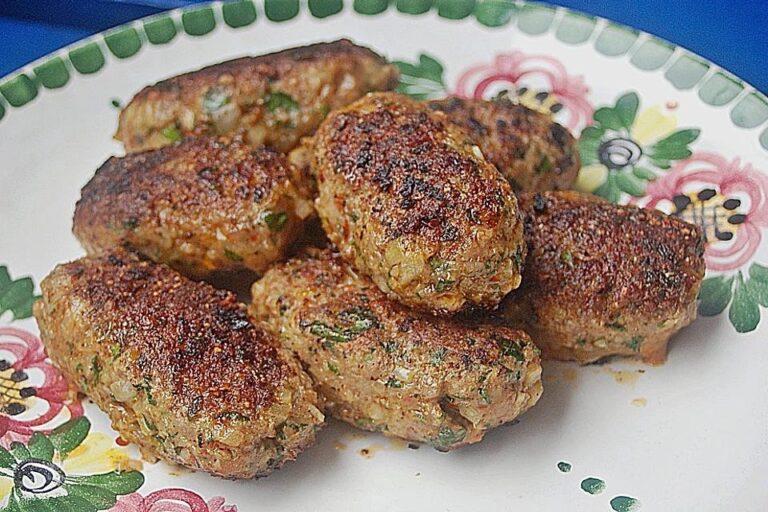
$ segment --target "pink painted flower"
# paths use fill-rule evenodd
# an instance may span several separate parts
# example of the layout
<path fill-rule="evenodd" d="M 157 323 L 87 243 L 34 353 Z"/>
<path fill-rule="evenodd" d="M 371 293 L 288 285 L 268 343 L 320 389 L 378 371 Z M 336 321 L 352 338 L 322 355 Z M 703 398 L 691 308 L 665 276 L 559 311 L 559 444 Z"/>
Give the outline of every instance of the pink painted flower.
<path fill-rule="evenodd" d="M 71 391 L 61 373 L 53 366 L 45 354 L 43 345 L 39 338 L 26 331 L 9 327 L 0 327 L 0 444 L 7 447 L 14 441 L 25 441 L 36 431 L 46 433 L 59 424 L 83 414 L 83 407 Z"/>
<path fill-rule="evenodd" d="M 768 175 L 754 168 L 749 164 L 743 164 L 739 158 L 729 161 L 716 153 L 698 152 L 686 160 L 680 162 L 647 186 L 645 199 L 639 200 L 641 205 L 660 209 L 702 226 L 708 241 L 705 256 L 707 269 L 717 271 L 728 271 L 740 268 L 749 262 L 760 246 L 762 239 L 762 230 L 768 227 Z"/>
<path fill-rule="evenodd" d="M 151 493 L 145 496 L 135 493 L 120 498 L 115 505 L 109 512 L 237 512 L 238 508 L 234 505 L 226 505 L 224 497 L 214 497 L 207 502 L 200 496 L 194 492 L 178 488 L 166 488 Z"/>
<path fill-rule="evenodd" d="M 587 98 L 589 89 L 581 75 L 570 75 L 562 64 L 556 59 L 545 55 L 535 54 L 527 54 L 521 51 L 514 51 L 509 53 L 497 55 L 492 63 L 472 66 L 461 74 L 452 94 L 462 97 L 487 98 L 506 90 L 517 96 L 521 103 L 533 109 L 557 115 L 559 121 L 573 131 L 577 132 L 587 125 L 591 123 L 593 107 Z"/>

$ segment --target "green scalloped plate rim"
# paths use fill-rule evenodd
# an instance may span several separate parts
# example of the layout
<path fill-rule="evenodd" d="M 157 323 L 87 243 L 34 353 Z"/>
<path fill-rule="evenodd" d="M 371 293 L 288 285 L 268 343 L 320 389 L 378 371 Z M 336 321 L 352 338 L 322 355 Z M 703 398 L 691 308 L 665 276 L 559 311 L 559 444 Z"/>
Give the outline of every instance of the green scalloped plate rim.
<path fill-rule="evenodd" d="M 644 71 L 659 71 L 677 89 L 696 89 L 699 100 L 712 107 L 731 106 L 730 118 L 734 125 L 743 129 L 754 130 L 763 149 L 768 151 L 768 98 L 748 83 L 698 55 L 657 37 L 602 18 L 590 16 L 562 7 L 556 7 L 541 3 L 502 0 L 352 0 L 351 8 L 359 14 L 369 16 L 381 14 L 391 8 L 413 16 L 423 15 L 434 9 L 443 19 L 456 20 L 474 16 L 477 22 L 487 27 L 500 28 L 516 25 L 518 29 L 530 35 L 538 35 L 553 31 L 556 38 L 566 44 L 584 44 L 595 30 L 601 31 L 594 39 L 594 49 L 605 56 L 628 58 L 631 64 Z M 200 37 L 213 32 L 223 24 L 235 29 L 248 26 L 265 17 L 268 23 L 279 23 L 294 18 L 305 7 L 314 18 L 324 18 L 341 13 L 351 2 L 342 0 L 265 0 L 261 2 L 238 0 L 233 2 L 202 4 L 172 10 L 130 22 L 81 40 L 43 57 L 0 79 L 0 123 L 15 109 L 24 107 L 46 91 L 66 87 L 73 73 L 85 75 L 99 73 L 108 58 L 125 59 L 135 55 L 144 44 L 164 45 L 176 37 Z"/>

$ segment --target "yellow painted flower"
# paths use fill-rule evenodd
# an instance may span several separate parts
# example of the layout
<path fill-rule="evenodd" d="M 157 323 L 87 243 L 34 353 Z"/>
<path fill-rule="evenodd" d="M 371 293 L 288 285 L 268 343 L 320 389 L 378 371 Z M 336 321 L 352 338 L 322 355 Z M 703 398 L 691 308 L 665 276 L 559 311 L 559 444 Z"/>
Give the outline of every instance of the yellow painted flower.
<path fill-rule="evenodd" d="M 648 182 L 656 179 L 657 175 L 670 167 L 673 161 L 685 159 L 692 154 L 688 146 L 699 136 L 699 129 L 677 130 L 677 117 L 666 113 L 657 105 L 638 113 L 639 97 L 633 92 L 621 96 L 614 106 L 598 108 L 593 114 L 594 124 L 585 128 L 581 133 L 579 144 L 582 168 L 575 184 L 577 190 L 594 193 L 615 202 L 619 201 L 624 193 L 636 197 L 643 196 Z"/>

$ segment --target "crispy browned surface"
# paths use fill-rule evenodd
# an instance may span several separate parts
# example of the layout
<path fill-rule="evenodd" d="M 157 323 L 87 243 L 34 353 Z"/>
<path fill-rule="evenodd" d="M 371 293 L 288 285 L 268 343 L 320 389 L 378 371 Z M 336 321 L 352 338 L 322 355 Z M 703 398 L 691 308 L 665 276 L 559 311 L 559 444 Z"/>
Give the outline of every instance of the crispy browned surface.
<path fill-rule="evenodd" d="M 316 396 L 307 377 L 289 353 L 278 347 L 273 337 L 254 326 L 244 307 L 228 292 L 188 280 L 167 267 L 120 253 L 102 258 L 85 258 L 58 266 L 41 284 L 43 295 L 34 310 L 48 354 L 70 382 L 96 402 L 110 416 L 114 428 L 126 439 L 138 444 L 147 455 L 226 477 L 246 478 L 268 474 L 313 442 L 315 429 L 323 422 L 322 414 L 315 408 Z"/>
<path fill-rule="evenodd" d="M 512 102 L 507 97 L 492 100 L 449 98 L 429 102 L 430 108 L 445 113 L 450 121 L 462 127 L 482 150 L 486 158 L 498 168 L 511 184 L 516 192 L 533 192 L 570 189 L 577 176 L 580 165 L 577 143 L 568 130 L 555 122 L 548 116 Z"/>
<path fill-rule="evenodd" d="M 695 318 L 697 296 L 704 273 L 704 242 L 700 228 L 657 211 L 615 205 L 594 196 L 573 192 L 551 192 L 540 194 L 521 194 L 520 202 L 526 221 L 526 236 L 529 246 L 522 286 L 506 298 L 500 311 L 512 325 L 524 329 L 534 337 L 545 358 L 574 360 L 584 363 L 612 355 L 638 356 L 648 363 L 664 362 L 668 338 Z"/>
<path fill-rule="evenodd" d="M 262 273 L 272 263 L 283 258 L 289 247 L 301 234 L 304 220 L 314 213 L 311 202 L 300 194 L 289 180 L 293 171 L 283 156 L 266 149 L 254 149 L 238 140 L 205 137 L 189 139 L 175 145 L 107 160 L 83 189 L 75 210 L 73 231 L 89 254 L 99 255 L 123 246 L 130 246 L 156 261 L 166 263 L 192 277 L 210 277 L 212 273 L 235 272 L 243 269 Z"/>
<path fill-rule="evenodd" d="M 319 191 L 316 207 L 326 232 L 345 258 L 370 277 L 388 295 L 407 305 L 436 313 L 456 312 L 469 305 L 493 307 L 520 282 L 520 268 L 525 251 L 517 202 L 509 185 L 462 130 L 448 123 L 444 115 L 430 110 L 427 105 L 393 93 L 370 94 L 347 108 L 332 112 L 316 133 L 312 167 Z"/>
<path fill-rule="evenodd" d="M 393 89 L 398 79 L 397 69 L 369 49 L 357 46 L 346 40 L 289 49 L 258 57 L 249 57 L 228 61 L 174 77 L 145 88 L 134 97 L 121 113 L 116 138 L 123 142 L 127 151 L 145 150 L 169 144 L 179 134 L 220 134 L 243 129 L 247 142 L 255 146 L 264 144 L 281 151 L 289 151 L 303 135 L 311 134 L 329 111 L 347 105 L 370 91 Z"/>
<path fill-rule="evenodd" d="M 506 327 L 417 313 L 389 299 L 369 280 L 359 276 L 338 256 L 325 249 L 277 266 L 253 285 L 251 309 L 256 317 L 265 321 L 284 344 L 296 353 L 313 379 L 331 415 L 359 427 L 410 440 L 430 443 L 438 449 L 445 450 L 480 441 L 487 430 L 514 419 L 536 403 L 542 391 L 539 352 L 524 332 Z"/>

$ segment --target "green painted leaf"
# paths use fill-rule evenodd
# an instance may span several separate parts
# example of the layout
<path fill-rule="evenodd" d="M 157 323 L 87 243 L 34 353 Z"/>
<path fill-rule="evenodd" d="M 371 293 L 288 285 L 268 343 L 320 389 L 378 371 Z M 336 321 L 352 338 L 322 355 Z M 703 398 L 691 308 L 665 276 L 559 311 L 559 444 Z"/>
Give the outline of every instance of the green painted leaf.
<path fill-rule="evenodd" d="M 750 268 L 749 271 L 750 278 L 756 280 L 763 282 L 768 283 L 768 267 L 765 267 L 756 263 L 753 263 Z"/>
<path fill-rule="evenodd" d="M 723 276 L 717 276 L 704 279 L 699 294 L 699 301 L 698 312 L 703 316 L 716 316 L 723 312 L 730 302 L 732 297 L 732 293 L 733 277 L 727 278 Z"/>
<path fill-rule="evenodd" d="M 4 469 L 8 469 L 12 467 L 16 462 L 16 461 L 12 454 L 7 450 L 0 446 L 0 468 Z"/>
<path fill-rule="evenodd" d="M 30 458 L 30 453 L 26 446 L 19 442 L 12 442 L 10 446 L 10 452 L 16 459 L 20 461 L 25 460 Z"/>
<path fill-rule="evenodd" d="M 7 311 L 11 311 L 14 320 L 29 318 L 32 314 L 32 306 L 38 297 L 34 295 L 34 283 L 30 277 L 26 277 L 14 280 L 11 279 L 6 266 L 0 267 L 0 316 Z"/>
<path fill-rule="evenodd" d="M 606 129 L 619 130 L 624 127 L 622 119 L 614 108 L 608 107 L 603 107 L 596 110 L 593 115 L 594 120 L 599 123 L 602 128 Z"/>
<path fill-rule="evenodd" d="M 35 432 L 30 439 L 27 446 L 30 453 L 31 457 L 48 461 L 52 461 L 54 453 L 54 447 L 50 440 L 44 435 L 38 432 Z"/>
<path fill-rule="evenodd" d="M 53 498 L 41 499 L 31 498 L 36 503 L 44 502 L 40 505 L 49 507 L 43 510 L 49 510 L 55 512 L 97 512 L 101 510 L 88 501 L 81 497 L 73 496 L 58 496 Z M 23 511 L 30 510 L 25 504 Z"/>
<path fill-rule="evenodd" d="M 633 175 L 626 172 L 616 172 L 615 178 L 616 186 L 622 191 L 635 197 L 642 197 L 645 193 L 645 183 Z"/>
<path fill-rule="evenodd" d="M 656 179 L 656 174 L 652 171 L 646 168 L 636 166 L 633 169 L 633 174 L 640 179 L 647 181 L 652 181 Z"/>
<path fill-rule="evenodd" d="M 604 134 L 604 130 L 596 126 L 590 126 L 583 129 L 578 141 L 582 167 L 583 166 L 588 166 L 599 162 L 599 158 L 598 151 L 599 147 L 602 142 L 602 137 Z"/>
<path fill-rule="evenodd" d="M 145 480 L 143 474 L 137 471 L 122 471 L 124 472 L 113 471 L 113 472 L 95 475 L 68 477 L 76 484 L 103 488 L 117 495 L 125 495 L 134 492 L 142 486 Z"/>
<path fill-rule="evenodd" d="M 616 203 L 618 202 L 621 196 L 621 191 L 617 186 L 614 173 L 610 173 L 603 184 L 594 191 L 594 194 L 604 198 L 611 202 Z"/>
<path fill-rule="evenodd" d="M 657 148 L 671 146 L 686 146 L 695 141 L 698 137 L 700 133 L 700 129 L 683 129 L 675 132 L 657 142 L 654 146 Z"/>
<path fill-rule="evenodd" d="M 741 273 L 740 272 L 736 281 L 733 301 L 729 309 L 729 319 L 738 333 L 745 333 L 753 331 L 757 326 L 760 320 L 760 311 L 757 302 L 750 292 L 749 288 L 745 284 Z"/>
<path fill-rule="evenodd" d="M 750 294 L 758 304 L 764 307 L 768 307 L 768 282 L 763 281 L 752 278 L 754 279 L 747 280 L 746 285 Z"/>
<path fill-rule="evenodd" d="M 91 426 L 90 421 L 84 417 L 80 417 L 70 420 L 53 430 L 48 437 L 51 442 L 63 460 L 67 455 L 81 444 L 88 434 Z"/>
<path fill-rule="evenodd" d="M 78 483 L 72 483 L 68 482 L 64 486 L 69 496 L 78 497 L 92 504 L 98 510 L 106 510 L 114 506 L 117 500 L 117 495 L 113 492 L 106 488 L 92 485 L 86 485 Z"/>
<path fill-rule="evenodd" d="M 649 157 L 653 160 L 680 160 L 688 158 L 693 152 L 685 146 L 667 146 L 660 148 L 653 146 L 649 152 Z"/>
<path fill-rule="evenodd" d="M 398 92 L 408 95 L 416 99 L 428 99 L 443 96 L 446 90 L 443 74 L 444 70 L 442 64 L 431 56 L 424 54 L 420 54 L 418 64 L 412 64 L 396 60 L 393 64 L 397 65 L 401 72 L 400 81 L 397 88 Z"/>
<path fill-rule="evenodd" d="M 622 125 L 625 129 L 630 130 L 634 122 L 639 104 L 639 99 L 637 94 L 633 92 L 624 95 L 617 100 L 615 108 L 615 112 L 619 118 Z"/>

